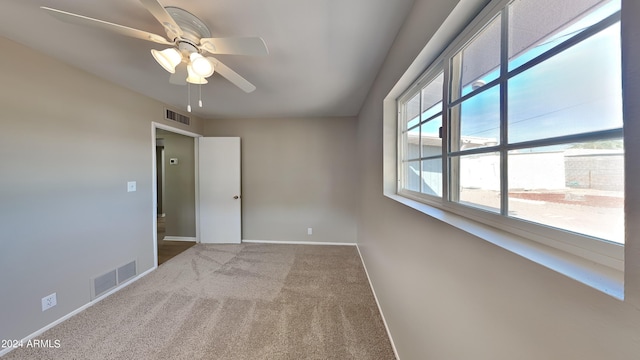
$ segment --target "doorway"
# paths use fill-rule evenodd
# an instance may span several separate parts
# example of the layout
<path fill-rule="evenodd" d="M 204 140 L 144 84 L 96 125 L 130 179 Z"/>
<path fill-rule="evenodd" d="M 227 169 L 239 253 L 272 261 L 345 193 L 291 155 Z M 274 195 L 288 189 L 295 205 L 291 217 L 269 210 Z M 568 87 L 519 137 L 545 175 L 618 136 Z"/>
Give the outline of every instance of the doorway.
<path fill-rule="evenodd" d="M 200 135 L 157 123 L 152 123 L 153 158 L 154 184 L 153 190 L 154 212 L 154 239 L 155 261 L 156 266 L 160 265 L 181 253 L 198 242 L 197 215 L 197 153 L 196 140 Z"/>

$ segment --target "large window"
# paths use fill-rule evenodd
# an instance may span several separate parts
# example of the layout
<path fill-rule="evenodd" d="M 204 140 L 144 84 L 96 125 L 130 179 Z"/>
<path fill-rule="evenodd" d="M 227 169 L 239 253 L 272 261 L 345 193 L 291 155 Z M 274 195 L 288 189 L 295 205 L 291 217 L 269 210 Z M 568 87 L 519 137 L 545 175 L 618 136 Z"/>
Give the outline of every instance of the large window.
<path fill-rule="evenodd" d="M 442 196 L 443 192 L 442 138 L 443 106 L 442 102 L 443 92 L 443 75 L 441 71 L 430 78 L 426 78 L 430 81 L 424 86 L 418 87 L 415 93 L 405 101 L 401 111 L 400 131 L 403 160 L 401 170 L 404 181 L 402 186 L 408 190 L 419 193 L 435 196 Z"/>
<path fill-rule="evenodd" d="M 398 194 L 508 229 L 516 229 L 520 234 L 583 242 L 579 245 L 596 242 L 620 246 L 624 241 L 624 161 L 619 0 L 506 0 L 450 45 L 436 62 L 398 100 Z"/>

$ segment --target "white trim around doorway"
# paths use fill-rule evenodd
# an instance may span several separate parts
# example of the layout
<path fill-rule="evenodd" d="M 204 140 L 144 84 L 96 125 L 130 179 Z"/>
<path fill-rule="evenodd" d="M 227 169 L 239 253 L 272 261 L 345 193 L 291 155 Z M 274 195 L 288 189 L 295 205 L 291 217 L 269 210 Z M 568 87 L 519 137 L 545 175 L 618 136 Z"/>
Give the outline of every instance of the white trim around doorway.
<path fill-rule="evenodd" d="M 203 135 L 180 129 L 167 125 L 155 122 L 151 122 L 152 152 L 152 207 L 151 211 L 153 228 L 152 232 L 153 236 L 154 265 L 154 269 L 158 267 L 157 247 L 158 249 L 157 228 L 157 192 L 156 175 L 157 171 L 156 162 L 156 130 L 159 129 L 194 138 L 195 174 L 195 225 L 196 236 L 192 241 L 199 242 L 198 236 L 199 232 L 199 209 L 198 158 L 198 138 L 202 137 Z"/>

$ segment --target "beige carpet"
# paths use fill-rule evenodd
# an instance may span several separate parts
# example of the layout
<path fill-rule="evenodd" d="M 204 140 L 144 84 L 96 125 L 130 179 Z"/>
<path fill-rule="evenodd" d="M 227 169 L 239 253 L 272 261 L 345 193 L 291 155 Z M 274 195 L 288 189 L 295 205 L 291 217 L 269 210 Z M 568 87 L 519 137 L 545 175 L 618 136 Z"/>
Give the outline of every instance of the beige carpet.
<path fill-rule="evenodd" d="M 239 245 L 197 245 L 172 259 L 144 278 L 43 334 L 39 339 L 60 340 L 60 348 L 21 348 L 10 353 L 2 359 L 260 359 L 395 359 L 392 349 L 356 249 L 350 246 L 331 246 L 243 244 Z"/>

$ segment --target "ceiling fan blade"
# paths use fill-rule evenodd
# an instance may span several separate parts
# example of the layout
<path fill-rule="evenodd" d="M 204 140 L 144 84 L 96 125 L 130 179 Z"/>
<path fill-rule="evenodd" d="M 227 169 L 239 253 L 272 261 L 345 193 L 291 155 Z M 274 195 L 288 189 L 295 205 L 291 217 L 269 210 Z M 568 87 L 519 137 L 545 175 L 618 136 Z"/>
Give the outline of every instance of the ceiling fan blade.
<path fill-rule="evenodd" d="M 178 85 L 186 85 L 187 83 L 186 79 L 188 75 L 187 70 L 187 63 L 183 62 L 182 61 L 175 69 L 175 73 L 171 74 L 169 81 L 171 84 Z"/>
<path fill-rule="evenodd" d="M 147 9 L 162 25 L 164 27 L 168 37 L 173 40 L 183 35 L 183 31 L 175 21 L 169 14 L 164 7 L 159 1 L 155 0 L 139 0 Z"/>
<path fill-rule="evenodd" d="M 270 54 L 269 53 L 268 49 L 263 39 L 259 37 L 238 37 L 234 38 L 204 38 L 200 39 L 200 44 L 202 49 L 212 54 L 221 54 L 244 55 L 262 56 Z"/>
<path fill-rule="evenodd" d="M 256 88 L 255 86 L 234 71 L 216 59 L 212 57 L 206 57 L 213 63 L 215 71 L 235 85 L 247 93 L 253 92 Z"/>
<path fill-rule="evenodd" d="M 144 31 L 109 22 L 55 9 L 47 7 L 41 7 L 41 9 L 45 10 L 51 15 L 60 20 L 69 23 L 89 26 L 106 30 L 127 36 L 166 45 L 173 45 L 173 43 L 169 42 L 162 36 Z"/>

